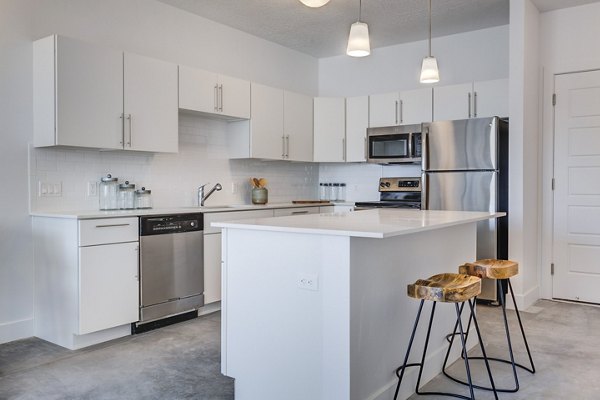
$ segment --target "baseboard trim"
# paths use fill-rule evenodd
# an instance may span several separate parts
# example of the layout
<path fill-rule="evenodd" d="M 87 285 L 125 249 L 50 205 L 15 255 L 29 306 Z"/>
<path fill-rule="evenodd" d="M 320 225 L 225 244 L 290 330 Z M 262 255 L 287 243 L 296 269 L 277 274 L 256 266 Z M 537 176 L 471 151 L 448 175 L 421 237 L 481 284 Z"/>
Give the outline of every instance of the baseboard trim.
<path fill-rule="evenodd" d="M 0 344 L 10 342 L 16 340 L 27 338 L 33 336 L 33 318 L 29 318 L 31 319 L 26 319 L 17 321 L 13 321 L 4 323 L 0 323 Z"/>
<path fill-rule="evenodd" d="M 539 286 L 535 286 L 523 294 L 516 294 L 515 297 L 516 303 L 520 310 L 525 310 L 531 306 L 535 304 L 536 301 L 540 299 L 540 290 Z M 507 300 L 506 304 L 508 309 L 514 309 L 514 307 L 510 294 L 507 296 Z"/>

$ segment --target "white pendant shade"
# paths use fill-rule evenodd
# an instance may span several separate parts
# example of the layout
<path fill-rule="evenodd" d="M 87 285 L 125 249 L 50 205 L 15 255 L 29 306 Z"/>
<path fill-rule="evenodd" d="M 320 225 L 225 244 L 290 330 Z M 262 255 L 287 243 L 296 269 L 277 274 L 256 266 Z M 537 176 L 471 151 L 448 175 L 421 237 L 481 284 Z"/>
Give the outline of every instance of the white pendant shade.
<path fill-rule="evenodd" d="M 306 6 L 315 8 L 323 6 L 329 2 L 331 0 L 299 0 Z"/>
<path fill-rule="evenodd" d="M 347 47 L 347 55 L 354 57 L 362 57 L 370 55 L 370 46 L 368 26 L 367 24 L 359 21 L 359 22 L 352 23 Z"/>
<path fill-rule="evenodd" d="M 439 82 L 439 71 L 436 58 L 431 56 L 428 56 L 423 59 L 420 80 L 421 83 L 434 83 Z"/>

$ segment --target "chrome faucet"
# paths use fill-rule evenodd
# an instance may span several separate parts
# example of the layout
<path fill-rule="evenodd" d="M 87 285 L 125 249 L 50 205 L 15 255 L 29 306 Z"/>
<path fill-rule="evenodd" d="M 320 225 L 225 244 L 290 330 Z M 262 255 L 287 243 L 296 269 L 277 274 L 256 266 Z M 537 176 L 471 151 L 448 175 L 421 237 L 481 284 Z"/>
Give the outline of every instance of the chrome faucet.
<path fill-rule="evenodd" d="M 210 189 L 206 195 L 204 193 L 205 186 L 209 184 L 207 183 L 202 185 L 198 188 L 197 196 L 198 198 L 198 206 L 204 206 L 204 202 L 216 191 L 218 191 L 222 190 L 222 184 L 218 183 Z"/>

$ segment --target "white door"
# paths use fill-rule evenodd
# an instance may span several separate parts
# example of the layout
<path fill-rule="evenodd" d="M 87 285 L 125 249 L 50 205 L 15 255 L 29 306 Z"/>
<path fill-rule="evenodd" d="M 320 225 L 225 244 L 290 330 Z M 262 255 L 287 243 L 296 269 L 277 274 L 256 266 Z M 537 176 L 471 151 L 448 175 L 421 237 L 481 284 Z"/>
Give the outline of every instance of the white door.
<path fill-rule="evenodd" d="M 433 101 L 433 88 L 424 88 L 420 89 L 402 91 L 400 95 L 399 114 L 400 124 L 418 124 L 432 121 Z"/>
<path fill-rule="evenodd" d="M 554 255 L 555 273 L 553 277 L 553 297 L 600 304 L 600 223 L 600 70 L 580 73 L 557 75 L 555 79 L 555 91 L 558 99 L 555 108 L 555 174 L 556 183 L 554 197 Z"/>
<path fill-rule="evenodd" d="M 474 82 L 473 103 L 473 117 L 491 117 L 495 116 L 504 117 L 509 117 L 509 84 L 508 79 L 501 79 L 499 80 Z"/>
<path fill-rule="evenodd" d="M 252 83 L 251 90 L 251 158 L 276 159 L 285 159 L 285 146 L 283 130 L 283 107 L 284 103 L 283 98 L 283 90 L 263 85 Z"/>
<path fill-rule="evenodd" d="M 472 83 L 433 87 L 433 99 L 434 103 L 433 112 L 434 121 L 465 119 L 471 118 L 473 115 L 472 105 L 473 97 L 472 89 L 473 87 Z"/>
<path fill-rule="evenodd" d="M 232 117 L 246 119 L 250 119 L 250 82 L 245 80 L 221 75 L 219 75 L 219 99 L 220 106 L 219 110 L 221 114 Z"/>
<path fill-rule="evenodd" d="M 346 162 L 362 162 L 366 161 L 366 131 L 369 126 L 369 96 L 354 97 L 346 98 Z"/>
<path fill-rule="evenodd" d="M 313 153 L 313 98 L 309 96 L 292 92 L 284 91 L 284 130 L 286 150 L 286 159 L 294 161 L 312 161 Z"/>
<path fill-rule="evenodd" d="M 319 97 L 314 99 L 314 162 L 344 162 L 345 158 L 345 98 L 333 98 Z"/>
<path fill-rule="evenodd" d="M 125 122 L 124 133 L 126 150 L 134 150 L 158 152 L 178 152 L 178 65 L 163 61 L 128 53 L 124 54 L 124 102 Z"/>
<path fill-rule="evenodd" d="M 116 244 L 80 247 L 79 252 L 79 329 L 78 334 L 84 334 L 122 325 L 139 320 L 139 295 L 138 264 L 139 242 L 134 242 Z"/>
<path fill-rule="evenodd" d="M 380 127 L 391 126 L 400 124 L 399 111 L 399 92 L 392 92 L 390 93 L 378 94 L 369 96 L 370 109 L 369 122 L 369 127 Z"/>
<path fill-rule="evenodd" d="M 179 66 L 179 108 L 182 109 L 208 113 L 215 113 L 218 111 L 217 98 L 217 74 L 202 70 L 184 66 Z"/>

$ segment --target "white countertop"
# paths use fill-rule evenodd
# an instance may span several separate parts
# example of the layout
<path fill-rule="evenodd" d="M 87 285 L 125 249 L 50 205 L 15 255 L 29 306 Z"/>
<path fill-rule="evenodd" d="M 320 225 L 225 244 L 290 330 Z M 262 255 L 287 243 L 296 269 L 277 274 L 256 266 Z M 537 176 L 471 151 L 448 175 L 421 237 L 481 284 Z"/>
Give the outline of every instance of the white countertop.
<path fill-rule="evenodd" d="M 112 218 L 170 214 L 193 213 L 199 212 L 206 213 L 241 211 L 286 208 L 323 207 L 336 205 L 338 203 L 304 204 L 282 203 L 270 203 L 266 205 L 250 205 L 246 204 L 238 205 L 224 205 L 197 207 L 195 206 L 183 207 L 163 208 L 104 211 L 97 210 L 53 211 L 37 211 L 29 213 L 32 216 L 39 217 L 83 219 Z"/>
<path fill-rule="evenodd" d="M 214 227 L 253 230 L 326 235 L 330 235 L 371 238 L 384 238 L 436 229 L 505 216 L 507 214 L 500 212 L 430 211 L 391 209 L 374 209 L 347 213 L 313 214 L 289 217 L 275 217 L 211 223 Z"/>

